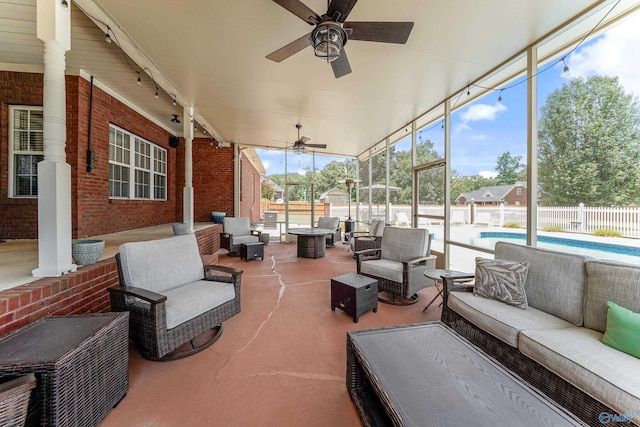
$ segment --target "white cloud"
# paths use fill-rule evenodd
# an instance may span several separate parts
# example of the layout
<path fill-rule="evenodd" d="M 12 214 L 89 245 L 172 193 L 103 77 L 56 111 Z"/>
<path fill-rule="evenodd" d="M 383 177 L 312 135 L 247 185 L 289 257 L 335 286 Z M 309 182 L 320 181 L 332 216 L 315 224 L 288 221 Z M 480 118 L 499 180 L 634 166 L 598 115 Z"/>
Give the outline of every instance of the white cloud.
<path fill-rule="evenodd" d="M 498 172 L 492 171 L 485 170 L 478 172 L 478 175 L 484 178 L 494 178 L 498 176 Z"/>
<path fill-rule="evenodd" d="M 635 15 L 611 29 L 593 43 L 583 48 L 579 49 L 566 59 L 569 70 L 569 77 L 581 77 L 585 78 L 595 74 L 613 76 L 618 76 L 621 84 L 628 91 L 640 96 L 640 75 L 637 71 L 640 67 L 640 32 L 638 28 L 640 24 L 640 13 Z"/>
<path fill-rule="evenodd" d="M 270 161 L 266 160 L 262 160 L 261 158 L 262 163 L 264 167 L 267 172 L 266 171 L 267 175 L 269 170 L 270 165 Z"/>
<path fill-rule="evenodd" d="M 497 113 L 505 111 L 508 109 L 501 103 L 497 101 L 494 105 L 484 104 L 475 104 L 470 107 L 462 114 L 461 119 L 464 123 L 475 121 L 486 120 L 492 121 L 495 120 Z"/>

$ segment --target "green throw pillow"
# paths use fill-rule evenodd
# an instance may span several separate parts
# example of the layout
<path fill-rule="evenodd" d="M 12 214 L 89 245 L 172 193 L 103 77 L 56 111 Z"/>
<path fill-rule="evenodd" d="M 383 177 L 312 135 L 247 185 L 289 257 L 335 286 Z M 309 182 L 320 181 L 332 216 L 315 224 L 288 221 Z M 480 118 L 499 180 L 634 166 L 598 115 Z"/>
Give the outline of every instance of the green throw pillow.
<path fill-rule="evenodd" d="M 607 302 L 608 308 L 606 330 L 602 340 L 604 344 L 635 357 L 640 358 L 640 313 L 636 313 L 628 309 L 609 301 Z"/>

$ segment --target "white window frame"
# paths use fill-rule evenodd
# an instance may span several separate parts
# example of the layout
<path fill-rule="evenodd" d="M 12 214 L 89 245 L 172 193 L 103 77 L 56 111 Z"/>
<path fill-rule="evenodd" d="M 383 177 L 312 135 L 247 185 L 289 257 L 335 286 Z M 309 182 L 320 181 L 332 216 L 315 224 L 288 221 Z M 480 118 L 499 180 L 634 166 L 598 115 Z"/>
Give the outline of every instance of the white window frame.
<path fill-rule="evenodd" d="M 122 196 L 112 196 L 111 191 L 111 171 L 109 177 L 109 199 L 157 200 L 167 201 L 167 153 L 166 149 L 110 123 L 110 139 L 109 143 L 111 147 L 111 131 L 122 133 L 130 139 L 128 162 L 122 162 L 109 158 L 109 164 L 128 168 L 128 197 Z"/>
<path fill-rule="evenodd" d="M 9 131 L 8 140 L 9 148 L 8 152 L 9 156 L 8 191 L 7 193 L 9 198 L 30 198 L 32 199 L 37 198 L 37 189 L 35 195 L 18 195 L 15 190 L 16 180 L 16 172 L 15 155 L 40 155 L 44 157 L 44 140 L 43 143 L 43 151 L 30 151 L 14 150 L 15 121 L 15 110 L 38 111 L 43 111 L 43 106 L 24 106 L 14 105 L 9 107 Z M 38 130 L 35 130 L 44 133 L 42 128 Z M 34 132 L 34 130 L 29 129 L 30 132 Z"/>

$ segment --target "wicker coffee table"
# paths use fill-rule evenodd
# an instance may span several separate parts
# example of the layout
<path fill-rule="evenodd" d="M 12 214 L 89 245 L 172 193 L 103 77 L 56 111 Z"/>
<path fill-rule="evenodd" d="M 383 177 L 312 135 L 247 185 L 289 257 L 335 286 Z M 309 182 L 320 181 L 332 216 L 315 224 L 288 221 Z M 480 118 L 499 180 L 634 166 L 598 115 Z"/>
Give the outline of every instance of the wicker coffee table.
<path fill-rule="evenodd" d="M 549 402 L 539 393 L 522 382 L 439 321 L 422 324 L 347 332 L 347 388 L 365 426 L 391 425 L 400 426 L 472 426 L 476 427 L 515 426 L 576 426 L 583 425 L 562 409 Z"/>

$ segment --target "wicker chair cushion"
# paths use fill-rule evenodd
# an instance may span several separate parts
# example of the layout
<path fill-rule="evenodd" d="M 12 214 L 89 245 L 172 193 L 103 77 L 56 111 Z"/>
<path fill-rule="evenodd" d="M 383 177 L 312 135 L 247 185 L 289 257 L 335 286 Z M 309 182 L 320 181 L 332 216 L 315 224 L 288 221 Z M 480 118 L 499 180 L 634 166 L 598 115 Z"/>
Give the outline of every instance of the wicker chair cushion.
<path fill-rule="evenodd" d="M 591 258 L 584 256 L 563 253 L 503 242 L 498 242 L 495 247 L 495 258 L 529 262 L 530 266 L 525 285 L 528 305 L 543 311 L 557 316 L 578 326 L 583 325 L 583 307 L 586 285 L 586 275 L 585 262 Z"/>
<path fill-rule="evenodd" d="M 406 261 L 417 258 L 427 256 L 429 249 L 429 237 L 428 230 L 424 229 L 392 227 L 385 227 L 381 247 L 381 258 L 393 261 Z"/>
<path fill-rule="evenodd" d="M 476 257 L 475 282 L 473 293 L 476 295 L 500 301 L 513 306 L 523 309 L 527 309 L 527 302 L 526 293 L 524 287 L 529 268 L 529 263 L 525 262 L 496 259 L 488 259 Z"/>
<path fill-rule="evenodd" d="M 403 283 L 403 265 L 401 262 L 383 259 L 371 260 L 361 262 L 360 272 L 365 274 L 369 274 L 373 276 L 380 277 L 400 283 Z"/>
<path fill-rule="evenodd" d="M 613 302 L 635 312 L 640 312 L 640 267 L 608 261 L 590 261 L 586 263 L 587 277 L 587 288 L 585 300 L 585 317 L 584 321 L 585 327 L 602 332 L 606 330 L 607 308 L 607 301 Z"/>
<path fill-rule="evenodd" d="M 231 283 L 201 280 L 165 291 L 164 293 L 167 297 L 166 308 L 166 324 L 167 329 L 171 329 L 204 313 L 228 301 L 232 300 L 235 296 L 234 286 Z"/>
<path fill-rule="evenodd" d="M 119 249 L 124 283 L 128 286 L 138 287 L 163 294 L 167 289 L 204 279 L 204 270 L 200 255 L 196 238 L 194 234 L 188 234 L 164 239 L 141 242 L 133 242 L 122 244 Z"/>
<path fill-rule="evenodd" d="M 622 414 L 634 413 L 634 422 L 640 426 L 640 415 L 637 410 L 640 406 L 640 363 L 634 357 L 604 345 L 601 341 L 602 333 L 587 328 L 574 327 L 563 329 L 522 331 L 520 339 L 519 349 L 524 354 L 571 383 L 591 396 Z"/>
<path fill-rule="evenodd" d="M 337 229 L 339 226 L 339 221 L 340 221 L 339 217 L 320 217 L 317 224 L 317 228 L 332 229 Z"/>
<path fill-rule="evenodd" d="M 248 217 L 231 217 L 223 219 L 223 232 L 239 236 L 250 235 L 251 233 L 250 222 Z"/>
<path fill-rule="evenodd" d="M 573 324 L 537 309 L 530 307 L 524 310 L 503 303 L 499 301 L 476 296 L 469 292 L 450 292 L 448 299 L 448 307 L 485 331 L 513 347 L 518 347 L 518 339 L 520 331 L 532 329 L 553 329 L 574 327 Z"/>

